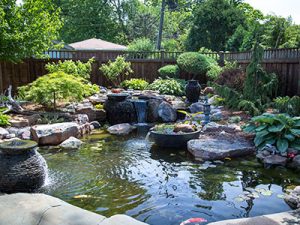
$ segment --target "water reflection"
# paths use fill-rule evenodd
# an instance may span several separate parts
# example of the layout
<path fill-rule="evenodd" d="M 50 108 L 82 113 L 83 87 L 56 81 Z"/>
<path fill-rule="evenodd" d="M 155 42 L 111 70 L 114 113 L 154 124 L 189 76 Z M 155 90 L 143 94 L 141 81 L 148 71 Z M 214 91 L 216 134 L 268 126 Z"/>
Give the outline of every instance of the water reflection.
<path fill-rule="evenodd" d="M 202 169 L 200 163 L 194 162 L 187 154 L 185 150 L 159 149 L 144 139 L 141 133 L 129 137 L 115 137 L 101 132 L 96 135 L 88 137 L 87 144 L 82 149 L 75 151 L 46 150 L 42 152 L 47 161 L 55 182 L 46 192 L 63 199 L 73 204 L 98 213 L 108 216 L 119 213 L 125 213 L 147 223 L 155 225 L 177 225 L 183 220 L 193 217 L 204 217 L 210 222 L 225 219 L 245 217 L 285 211 L 289 209 L 282 199 L 276 197 L 289 185 L 295 185 L 300 183 L 299 179 L 296 174 L 288 170 L 278 169 L 277 171 L 264 169 L 251 158 L 228 161 L 223 164 L 217 163 L 215 168 Z M 234 201 L 236 197 L 246 192 L 249 188 L 262 188 L 269 189 L 274 193 L 270 196 L 262 196 L 241 202 Z"/>

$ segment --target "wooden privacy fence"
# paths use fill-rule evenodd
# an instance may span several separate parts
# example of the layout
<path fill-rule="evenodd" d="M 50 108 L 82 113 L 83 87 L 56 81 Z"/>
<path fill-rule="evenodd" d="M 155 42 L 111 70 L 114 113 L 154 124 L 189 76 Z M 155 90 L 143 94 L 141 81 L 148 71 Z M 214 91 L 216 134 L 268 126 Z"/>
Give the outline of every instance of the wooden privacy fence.
<path fill-rule="evenodd" d="M 108 50 L 82 51 L 66 51 L 49 51 L 45 53 L 49 57 L 46 59 L 36 59 L 32 58 L 24 60 L 22 63 L 15 64 L 10 62 L 0 61 L 0 91 L 3 92 L 11 84 L 14 89 L 22 85 L 27 84 L 33 81 L 38 77 L 46 74 L 45 65 L 49 62 L 58 62 L 58 60 L 77 60 L 86 61 L 94 56 L 95 60 L 91 76 L 91 82 L 101 85 L 106 86 L 111 85 L 99 70 L 101 64 L 106 63 L 110 60 L 114 60 L 119 55 L 124 56 L 126 60 L 131 62 L 134 73 L 127 77 L 123 77 L 123 79 L 138 78 L 142 78 L 150 82 L 158 77 L 158 69 L 167 64 L 175 64 L 177 57 L 183 52 L 167 52 L 163 51 L 143 52 L 115 51 Z M 265 50 L 262 65 L 269 72 L 275 72 L 279 77 L 281 82 L 280 89 L 281 95 L 300 95 L 300 49 L 275 49 Z M 244 69 L 248 65 L 251 59 L 252 52 L 226 53 L 220 52 L 216 53 L 203 53 L 213 58 L 217 59 L 220 64 L 224 64 L 224 60 L 233 61 L 237 61 Z M 181 78 L 187 80 L 191 78 L 188 74 L 182 73 Z"/>

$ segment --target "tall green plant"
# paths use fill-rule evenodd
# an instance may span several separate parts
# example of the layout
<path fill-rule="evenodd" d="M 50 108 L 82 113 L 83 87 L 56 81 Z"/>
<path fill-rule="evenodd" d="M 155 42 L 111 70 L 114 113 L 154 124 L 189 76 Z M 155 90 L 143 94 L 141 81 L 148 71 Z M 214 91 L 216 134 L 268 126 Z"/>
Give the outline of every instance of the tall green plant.
<path fill-rule="evenodd" d="M 131 68 L 131 63 L 126 61 L 124 57 L 120 56 L 119 56 L 114 60 L 116 61 L 110 61 L 106 64 L 102 64 L 102 65 L 99 69 L 109 81 L 111 81 L 114 86 L 117 86 L 120 82 L 120 76 L 122 75 L 127 76 L 132 73 L 133 73 L 133 70 Z"/>

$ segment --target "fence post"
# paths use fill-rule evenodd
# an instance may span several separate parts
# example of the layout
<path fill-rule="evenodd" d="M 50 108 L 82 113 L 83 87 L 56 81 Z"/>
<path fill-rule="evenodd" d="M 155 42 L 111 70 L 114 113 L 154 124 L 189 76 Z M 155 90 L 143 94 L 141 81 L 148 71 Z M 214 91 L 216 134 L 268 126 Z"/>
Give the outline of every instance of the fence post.
<path fill-rule="evenodd" d="M 163 48 L 160 52 L 161 54 L 161 67 L 163 67 L 165 62 L 165 52 Z"/>
<path fill-rule="evenodd" d="M 221 65 L 223 67 L 225 64 L 225 55 L 223 51 L 219 51 L 218 53 L 219 57 L 218 63 L 220 67 Z"/>

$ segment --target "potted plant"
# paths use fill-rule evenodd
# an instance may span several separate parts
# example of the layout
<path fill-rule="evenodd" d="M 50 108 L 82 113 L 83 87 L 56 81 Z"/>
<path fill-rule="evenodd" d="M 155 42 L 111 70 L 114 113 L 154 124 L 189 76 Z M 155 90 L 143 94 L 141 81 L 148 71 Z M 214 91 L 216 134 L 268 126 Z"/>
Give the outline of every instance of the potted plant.
<path fill-rule="evenodd" d="M 178 66 L 181 70 L 193 75 L 192 79 L 188 81 L 188 82 L 185 89 L 187 100 L 191 103 L 197 102 L 199 99 L 200 94 L 201 90 L 201 87 L 196 77 L 201 76 L 205 77 L 206 74 L 209 68 L 210 63 L 207 57 L 199 53 L 195 52 L 189 52 L 181 54 L 178 58 L 177 61 Z"/>

